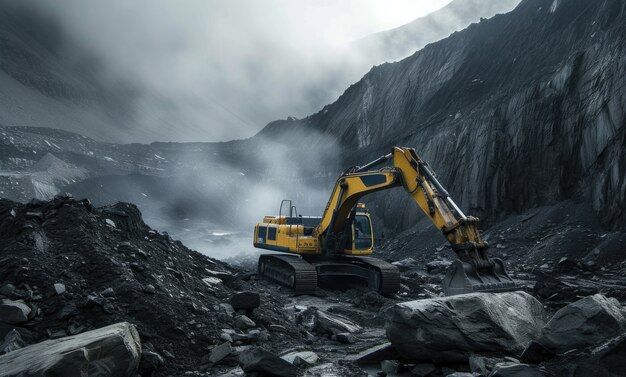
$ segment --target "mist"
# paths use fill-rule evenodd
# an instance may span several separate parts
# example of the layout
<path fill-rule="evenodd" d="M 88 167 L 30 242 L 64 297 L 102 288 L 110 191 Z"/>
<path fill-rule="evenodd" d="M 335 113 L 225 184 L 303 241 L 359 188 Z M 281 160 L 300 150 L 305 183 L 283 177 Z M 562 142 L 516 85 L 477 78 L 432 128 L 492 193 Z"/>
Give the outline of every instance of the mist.
<path fill-rule="evenodd" d="M 373 65 L 350 50 L 350 42 L 379 31 L 399 26 L 446 5 L 449 0 L 379 2 L 375 1 L 300 1 L 295 3 L 276 0 L 260 1 L 125 1 L 119 0 L 103 2 L 75 0 L 46 1 L 34 0 L 20 5 L 33 8 L 56 21 L 63 33 L 64 49 L 59 55 L 70 58 L 79 65 L 88 62 L 99 83 L 113 93 L 114 99 L 106 112 L 114 114 L 110 141 L 120 142 L 185 141 L 221 141 L 251 137 L 271 120 L 306 116 L 336 99 L 348 85 L 358 80 Z M 83 133 L 106 140 L 108 135 L 91 129 L 103 125 L 85 121 Z"/>

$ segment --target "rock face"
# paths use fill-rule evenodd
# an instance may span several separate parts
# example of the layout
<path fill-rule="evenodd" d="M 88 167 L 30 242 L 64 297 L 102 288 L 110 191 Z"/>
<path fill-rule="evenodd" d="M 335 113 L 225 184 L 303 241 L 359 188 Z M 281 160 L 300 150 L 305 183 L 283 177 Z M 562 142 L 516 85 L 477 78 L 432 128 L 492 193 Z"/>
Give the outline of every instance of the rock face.
<path fill-rule="evenodd" d="M 12 376 L 35 375 L 50 375 L 119 376 L 135 376 L 139 364 L 141 352 L 141 345 L 138 334 L 134 326 L 128 323 L 119 323 L 78 335 L 46 341 L 11 352 L 0 357 L 0 365 L 2 365 L 2 375 L 6 377 Z"/>
<path fill-rule="evenodd" d="M 613 298 L 607 298 L 600 294 L 596 294 L 579 300 L 564 307 L 558 311 L 554 315 L 542 330 L 539 342 L 549 348 L 562 353 L 572 349 L 583 348 L 599 344 L 608 340 L 626 330 L 626 316 L 619 302 Z"/>
<path fill-rule="evenodd" d="M 415 147 L 418 153 L 430 163 L 461 208 L 470 208 L 480 217 L 497 216 L 554 201 L 570 198 L 583 198 L 590 203 L 607 226 L 625 225 L 624 167 L 626 163 L 626 150 L 623 143 L 626 69 L 623 36 L 626 32 L 625 11 L 622 0 L 597 1 L 575 0 L 526 0 L 510 13 L 484 20 L 433 44 L 398 62 L 376 66 L 358 82 L 351 86 L 336 102 L 325 107 L 319 112 L 299 121 L 300 125 L 337 138 L 347 149 L 345 165 L 362 164 L 388 152 L 391 145 L 398 144 Z M 390 228 L 403 229 L 415 223 L 420 215 L 413 209 L 410 197 L 398 190 L 374 211 Z M 285 120 L 284 128 L 274 124 L 259 134 L 278 135 L 299 126 Z"/>
<path fill-rule="evenodd" d="M 413 301 L 394 305 L 387 313 L 386 331 L 388 338 L 402 356 L 408 359 L 439 362 L 467 362 L 471 352 L 506 352 L 519 355 L 530 341 L 538 337 L 543 323 L 543 306 L 538 300 L 524 292 L 508 292 L 495 294 L 477 293 Z"/>

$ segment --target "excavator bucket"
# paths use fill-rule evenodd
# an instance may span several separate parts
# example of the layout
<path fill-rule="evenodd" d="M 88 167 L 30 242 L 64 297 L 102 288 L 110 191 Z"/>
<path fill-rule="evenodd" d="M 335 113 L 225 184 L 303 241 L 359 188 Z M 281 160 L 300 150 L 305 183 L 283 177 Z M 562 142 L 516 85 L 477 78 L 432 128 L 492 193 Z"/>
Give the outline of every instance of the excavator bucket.
<path fill-rule="evenodd" d="M 467 293 L 478 292 L 498 292 L 513 291 L 519 289 L 517 285 L 511 277 L 506 272 L 504 263 L 501 259 L 493 258 L 493 265 L 488 268 L 478 268 L 474 262 L 464 262 L 458 259 L 453 262 L 446 274 L 442 283 L 442 287 L 445 295 L 449 296 Z"/>

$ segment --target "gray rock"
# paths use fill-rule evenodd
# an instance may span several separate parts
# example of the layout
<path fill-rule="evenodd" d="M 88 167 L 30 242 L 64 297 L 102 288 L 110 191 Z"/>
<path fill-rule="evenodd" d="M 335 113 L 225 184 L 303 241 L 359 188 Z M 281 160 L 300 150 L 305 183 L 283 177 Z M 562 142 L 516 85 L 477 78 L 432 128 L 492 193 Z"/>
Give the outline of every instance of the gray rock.
<path fill-rule="evenodd" d="M 545 370 L 541 367 L 509 362 L 496 364 L 494 369 L 488 377 L 542 377 L 546 376 Z"/>
<path fill-rule="evenodd" d="M 232 346 L 229 342 L 225 342 L 211 349 L 209 360 L 212 364 L 216 364 L 222 360 L 227 356 L 233 352 Z"/>
<path fill-rule="evenodd" d="M 3 300 L 0 303 L 0 321 L 9 324 L 14 324 L 23 322 L 27 321 L 31 311 L 30 307 L 21 301 Z"/>
<path fill-rule="evenodd" d="M 239 315 L 235 320 L 233 326 L 240 329 L 244 330 L 256 327 L 256 323 L 245 315 Z"/>
<path fill-rule="evenodd" d="M 314 365 L 319 359 L 318 355 L 314 352 L 310 351 L 294 351 L 281 356 L 282 359 L 287 361 L 290 363 L 298 366 L 303 365 Z"/>
<path fill-rule="evenodd" d="M 139 336 L 134 326 L 126 322 L 122 322 L 78 335 L 43 342 L 16 350 L 7 354 L 0 356 L 0 363 L 3 367 L 2 377 L 23 376 L 79 376 L 77 375 L 135 377 L 141 356 L 141 345 Z"/>
<path fill-rule="evenodd" d="M 532 296 L 524 292 L 507 292 L 505 293 L 476 293 L 414 301 L 395 305 L 387 311 L 386 333 L 390 341 L 404 358 L 417 361 L 467 363 L 471 352 L 507 352 L 513 354 L 520 354 L 531 340 L 538 338 L 543 324 L 543 305 Z"/>
<path fill-rule="evenodd" d="M 349 333 L 340 333 L 336 334 L 336 340 L 342 343 L 349 344 L 354 343 L 356 342 L 356 338 L 353 334 Z"/>
<path fill-rule="evenodd" d="M 257 348 L 251 348 L 251 349 L 244 351 L 240 354 L 238 359 L 240 367 L 247 373 L 257 372 L 262 374 L 263 373 L 281 377 L 296 377 L 298 372 L 296 367 L 287 361 L 267 351 Z"/>
<path fill-rule="evenodd" d="M 357 354 L 351 355 L 346 356 L 346 360 L 358 363 L 365 364 L 376 364 L 388 359 L 398 359 L 400 356 L 394 346 L 390 343 L 384 343 L 365 350 Z"/>
<path fill-rule="evenodd" d="M 485 376 L 489 375 L 498 363 L 505 361 L 501 358 L 487 357 L 479 355 L 474 355 L 470 355 L 469 364 L 471 372 L 480 374 Z"/>
<path fill-rule="evenodd" d="M 444 272 L 448 269 L 451 264 L 451 261 L 437 260 L 433 260 L 435 261 L 428 262 L 426 265 L 426 269 L 429 274 L 436 274 Z"/>
<path fill-rule="evenodd" d="M 562 353 L 572 349 L 583 348 L 599 344 L 608 340 L 626 330 L 626 317 L 620 304 L 615 298 L 607 298 L 600 294 L 595 294 L 572 303 L 558 310 L 542 330 L 539 342 L 548 348 Z"/>
<path fill-rule="evenodd" d="M 231 316 L 235 315 L 235 311 L 231 304 L 227 303 L 220 303 L 219 306 L 223 312 L 224 311 L 227 314 Z"/>
<path fill-rule="evenodd" d="M 0 295 L 7 296 L 9 296 L 15 292 L 16 288 L 13 284 L 8 283 L 0 287 Z"/>
<path fill-rule="evenodd" d="M 422 377 L 426 377 L 432 373 L 436 371 L 436 367 L 433 364 L 429 363 L 420 363 L 422 364 L 417 364 L 411 371 L 411 376 Z"/>
<path fill-rule="evenodd" d="M 259 293 L 255 292 L 250 292 L 246 291 L 244 292 L 239 292 L 234 294 L 230 299 L 230 303 L 235 310 L 244 309 L 254 309 L 260 306 L 260 297 Z"/>
<path fill-rule="evenodd" d="M 316 310 L 314 320 L 313 329 L 320 334 L 335 335 L 339 333 L 354 333 L 361 330 L 360 326 L 348 318 L 338 314 L 331 314 L 322 310 Z"/>
<path fill-rule="evenodd" d="M 66 292 L 66 288 L 64 284 L 60 283 L 55 283 L 54 286 L 54 290 L 57 295 L 61 295 Z"/>
<path fill-rule="evenodd" d="M 100 292 L 100 295 L 103 297 L 114 297 L 115 295 L 113 288 L 110 287 Z"/>
<path fill-rule="evenodd" d="M 13 329 L 5 336 L 3 341 L 0 345 L 0 355 L 11 352 L 24 347 L 25 344 L 21 337 L 20 333 L 17 330 Z"/>
<path fill-rule="evenodd" d="M 381 363 L 381 370 L 386 373 L 389 374 L 396 374 L 398 373 L 400 368 L 400 364 L 398 361 L 394 360 L 383 360 Z"/>

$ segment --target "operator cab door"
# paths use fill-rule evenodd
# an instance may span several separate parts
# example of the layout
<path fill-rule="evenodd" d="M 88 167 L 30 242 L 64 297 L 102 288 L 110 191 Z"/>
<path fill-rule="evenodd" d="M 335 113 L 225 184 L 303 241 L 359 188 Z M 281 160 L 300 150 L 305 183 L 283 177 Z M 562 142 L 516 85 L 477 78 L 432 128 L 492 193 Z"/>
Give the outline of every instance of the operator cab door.
<path fill-rule="evenodd" d="M 365 214 L 357 214 L 354 217 L 350 229 L 350 233 L 346 240 L 345 249 L 345 254 L 371 254 L 373 246 L 373 235 L 371 221 L 369 215 Z"/>

